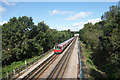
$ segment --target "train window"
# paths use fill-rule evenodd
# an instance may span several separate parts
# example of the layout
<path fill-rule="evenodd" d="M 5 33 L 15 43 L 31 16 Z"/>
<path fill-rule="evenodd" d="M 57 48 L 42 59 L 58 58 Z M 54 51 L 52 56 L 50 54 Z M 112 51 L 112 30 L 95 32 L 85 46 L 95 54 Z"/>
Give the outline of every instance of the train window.
<path fill-rule="evenodd" d="M 56 46 L 55 49 L 61 49 L 61 47 L 60 46 Z"/>

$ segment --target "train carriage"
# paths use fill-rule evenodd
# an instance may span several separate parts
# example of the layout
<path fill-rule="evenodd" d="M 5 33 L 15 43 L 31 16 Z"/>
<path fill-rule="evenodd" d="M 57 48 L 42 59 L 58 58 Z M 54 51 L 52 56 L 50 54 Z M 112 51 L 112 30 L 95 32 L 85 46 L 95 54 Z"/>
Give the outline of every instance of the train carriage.
<path fill-rule="evenodd" d="M 64 42 L 59 44 L 55 47 L 54 47 L 53 51 L 55 52 L 53 53 L 62 53 L 64 50 L 69 44 L 73 39 L 75 37 L 73 37 L 68 40 L 64 41 Z"/>

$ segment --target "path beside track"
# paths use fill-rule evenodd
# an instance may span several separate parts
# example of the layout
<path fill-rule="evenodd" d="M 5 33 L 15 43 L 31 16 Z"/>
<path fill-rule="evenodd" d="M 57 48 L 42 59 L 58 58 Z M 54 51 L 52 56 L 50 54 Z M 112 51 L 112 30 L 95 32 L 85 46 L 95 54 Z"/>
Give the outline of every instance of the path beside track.
<path fill-rule="evenodd" d="M 41 64 L 48 58 L 54 54 L 53 50 L 52 52 L 51 52 L 36 62 L 32 65 L 26 69 L 25 68 L 26 72 L 22 74 L 22 75 L 17 78 L 19 80 L 23 78 L 29 74 L 31 72 L 38 66 Z"/>
<path fill-rule="evenodd" d="M 77 71 L 78 57 L 78 39 L 77 37 L 74 48 L 69 61 L 64 74 L 63 77 L 64 78 L 73 78 L 77 79 Z"/>

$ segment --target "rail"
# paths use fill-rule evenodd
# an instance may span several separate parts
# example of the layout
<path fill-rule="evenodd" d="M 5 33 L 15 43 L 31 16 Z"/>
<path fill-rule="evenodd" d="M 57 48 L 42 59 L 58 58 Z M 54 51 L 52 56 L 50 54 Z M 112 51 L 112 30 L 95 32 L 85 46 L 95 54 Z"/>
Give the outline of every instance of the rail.
<path fill-rule="evenodd" d="M 27 71 L 31 65 L 35 63 L 37 61 L 43 56 L 47 54 L 53 50 L 53 47 L 52 49 L 43 54 L 42 54 L 37 58 L 28 63 L 27 63 L 23 66 L 19 68 L 12 70 L 14 71 L 6 74 L 8 75 L 4 77 L 0 80 L 8 80 L 15 79 Z"/>
<path fill-rule="evenodd" d="M 55 54 L 54 54 L 52 58 L 52 56 L 50 57 L 37 67 L 31 72 L 22 79 L 22 80 L 31 79 L 35 79 L 35 80 L 39 78 L 43 73 L 45 71 L 46 71 L 49 66 L 56 60 L 59 55 Z M 65 61 L 64 60 L 64 62 L 65 62 Z"/>
<path fill-rule="evenodd" d="M 74 44 L 76 40 L 76 38 L 72 43 L 68 49 L 62 57 L 55 67 L 50 74 L 46 80 L 56 79 L 55 80 L 58 78 L 62 78 L 63 75 L 68 62 L 71 54 L 72 52 L 73 46 L 74 48 Z"/>
<path fill-rule="evenodd" d="M 35 69 L 22 79 L 22 80 L 31 79 L 38 79 L 38 78 L 50 65 L 51 64 L 55 61 L 54 60 L 60 55 L 55 54 L 53 55 L 47 59 L 41 64 L 37 67 Z"/>

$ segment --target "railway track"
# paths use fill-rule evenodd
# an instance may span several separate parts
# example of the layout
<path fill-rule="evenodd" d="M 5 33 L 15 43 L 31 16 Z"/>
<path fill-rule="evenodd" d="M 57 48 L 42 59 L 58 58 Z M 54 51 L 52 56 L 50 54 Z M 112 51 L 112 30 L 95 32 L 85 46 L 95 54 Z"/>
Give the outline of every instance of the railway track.
<path fill-rule="evenodd" d="M 51 64 L 56 60 L 59 55 L 55 54 L 53 55 L 45 61 L 40 65 L 33 71 L 30 73 L 24 78 L 22 80 L 30 79 L 34 80 L 38 78 Z"/>
<path fill-rule="evenodd" d="M 58 78 L 62 78 L 65 70 L 68 62 L 70 58 L 71 54 L 75 44 L 76 39 L 75 39 L 72 44 L 62 57 L 55 67 L 50 74 L 47 79 L 48 80 L 56 80 Z"/>
<path fill-rule="evenodd" d="M 47 79 L 48 80 L 53 79 L 62 78 L 63 75 L 68 62 L 73 49 L 75 44 L 76 39 L 74 39 L 71 44 L 70 46 L 59 61 L 52 71 L 49 75 Z M 53 55 L 46 60 L 40 65 L 31 72 L 26 76 L 21 80 L 35 80 L 39 79 L 39 78 L 47 69 L 59 56 L 59 54 L 55 54 Z"/>

